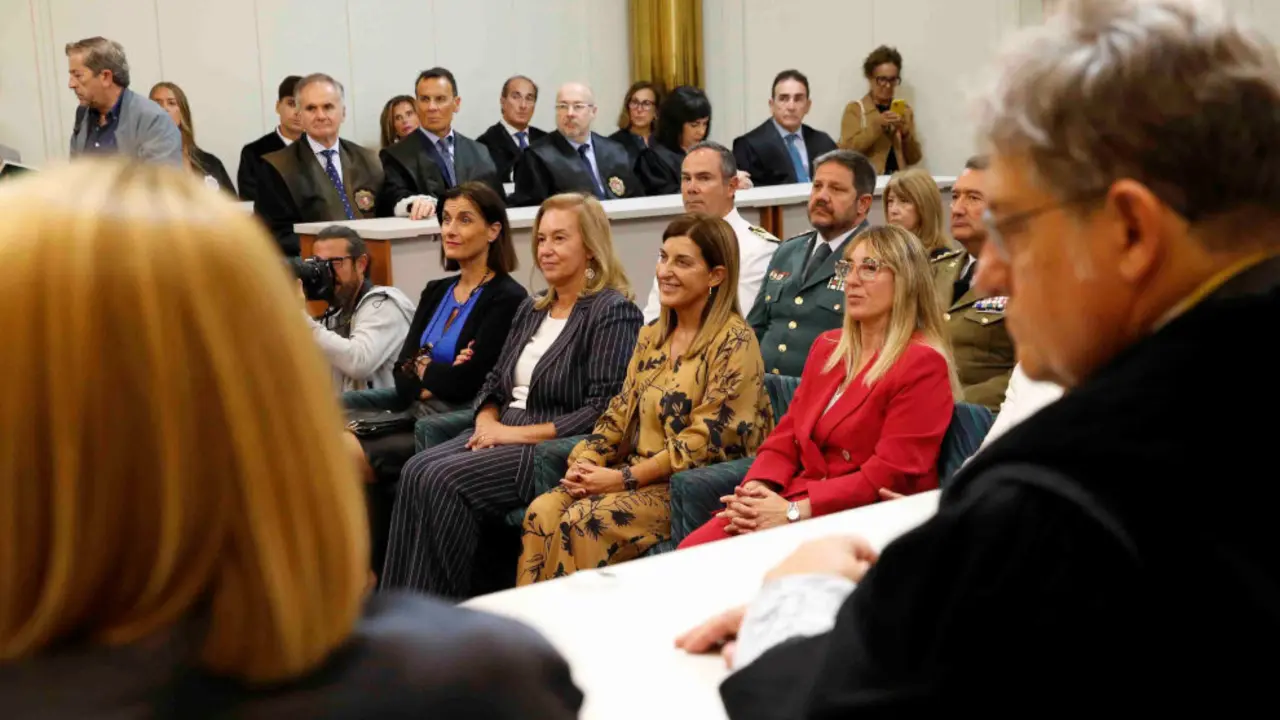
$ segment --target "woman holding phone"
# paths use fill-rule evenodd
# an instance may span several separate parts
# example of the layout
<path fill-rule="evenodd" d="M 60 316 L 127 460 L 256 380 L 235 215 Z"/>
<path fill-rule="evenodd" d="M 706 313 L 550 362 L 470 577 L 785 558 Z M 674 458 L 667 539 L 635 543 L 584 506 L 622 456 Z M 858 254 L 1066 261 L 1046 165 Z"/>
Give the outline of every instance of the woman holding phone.
<path fill-rule="evenodd" d="M 897 171 L 919 163 L 922 159 L 922 149 L 915 132 L 913 110 L 903 98 L 895 98 L 895 91 L 901 83 L 902 56 L 895 48 L 882 45 L 871 52 L 863 63 L 864 74 L 869 84 L 869 91 L 862 99 L 849 103 L 842 118 L 840 148 L 854 150 L 868 157 L 879 175 L 891 175 Z"/>

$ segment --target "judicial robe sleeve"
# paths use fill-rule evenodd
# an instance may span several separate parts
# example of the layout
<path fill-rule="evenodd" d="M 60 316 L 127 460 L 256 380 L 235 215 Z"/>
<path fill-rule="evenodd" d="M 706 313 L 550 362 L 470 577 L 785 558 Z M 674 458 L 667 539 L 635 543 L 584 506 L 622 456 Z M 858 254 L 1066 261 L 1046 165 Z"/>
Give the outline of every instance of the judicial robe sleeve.
<path fill-rule="evenodd" d="M 389 154 L 387 150 L 382 150 L 379 155 L 384 171 L 383 183 L 377 194 L 376 203 L 376 213 L 378 217 L 395 217 L 395 206 L 403 199 L 417 195 L 432 195 L 438 199 L 440 194 L 431 192 L 419 192 L 413 179 L 399 160 Z"/>
<path fill-rule="evenodd" d="M 269 162 L 259 162 L 257 181 L 258 193 L 254 206 L 254 211 L 264 222 L 286 256 L 299 257 L 301 250 L 300 238 L 294 231 L 294 225 L 300 222 L 301 212 L 294 201 L 292 195 L 280 174 Z"/>
<path fill-rule="evenodd" d="M 555 185 L 549 169 L 543 160 L 534 151 L 525 150 L 516 161 L 513 173 L 514 189 L 510 199 L 510 207 L 538 206 L 550 196 Z"/>
<path fill-rule="evenodd" d="M 237 176 L 237 184 L 241 200 L 251 202 L 256 201 L 257 191 L 257 181 L 261 160 L 248 145 L 242 149 Z"/>
<path fill-rule="evenodd" d="M 733 720 L 776 718 L 884 718 L 975 715 L 993 716 L 998 709 L 1036 717 L 1040 710 L 1077 702 L 1098 708 L 1106 694 L 1132 680 L 1133 649 L 1145 645 L 1122 620 L 1141 609 L 1131 605 L 1138 571 L 1117 537 L 1072 502 L 1040 488 L 1012 481 L 988 485 L 983 492 L 944 505 L 933 519 L 891 544 L 840 610 L 833 630 L 825 635 L 783 642 L 728 678 L 720 687 L 725 706 Z M 1077 689 L 1065 698 L 1060 690 L 1065 686 Z"/>

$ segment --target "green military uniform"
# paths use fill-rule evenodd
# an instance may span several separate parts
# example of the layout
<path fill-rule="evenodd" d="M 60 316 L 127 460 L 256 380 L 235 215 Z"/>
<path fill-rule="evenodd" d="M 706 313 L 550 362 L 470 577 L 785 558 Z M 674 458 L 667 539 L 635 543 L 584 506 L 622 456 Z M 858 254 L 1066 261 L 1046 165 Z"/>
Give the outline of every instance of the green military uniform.
<path fill-rule="evenodd" d="M 818 232 L 811 231 L 784 241 L 774 254 L 748 319 L 759 340 L 767 372 L 779 375 L 800 377 L 813 342 L 821 333 L 842 327 L 845 301 L 843 282 L 835 277 L 835 264 L 848 246 L 848 240 L 827 258 L 804 280 L 805 263 L 813 253 Z M 866 226 L 864 222 L 850 237 L 854 236 Z"/>
<path fill-rule="evenodd" d="M 1015 349 L 1004 322 L 1005 297 L 980 298 L 972 285 L 959 299 L 953 298 L 954 286 L 964 269 L 969 256 L 965 250 L 952 250 L 931 261 L 936 291 L 945 312 L 944 318 L 965 402 L 984 406 L 996 413 L 1004 398 L 1011 373 L 1016 362 Z"/>

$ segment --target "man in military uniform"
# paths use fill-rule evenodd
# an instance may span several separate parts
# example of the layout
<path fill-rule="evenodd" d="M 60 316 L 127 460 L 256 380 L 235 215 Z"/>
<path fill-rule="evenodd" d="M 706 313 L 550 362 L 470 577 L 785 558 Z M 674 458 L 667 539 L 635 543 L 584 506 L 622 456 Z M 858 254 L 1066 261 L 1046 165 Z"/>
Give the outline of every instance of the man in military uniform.
<path fill-rule="evenodd" d="M 982 218 L 986 205 L 982 181 L 987 163 L 983 156 L 970 159 L 953 187 L 950 222 L 952 237 L 964 247 L 939 256 L 932 261 L 935 287 L 945 312 L 944 317 L 959 378 L 966 402 L 985 406 L 996 413 L 1004 397 L 1016 359 L 1014 346 L 1004 323 L 1005 297 L 982 297 L 975 281 L 979 256 L 988 236 Z"/>
<path fill-rule="evenodd" d="M 807 213 L 813 230 L 785 241 L 773 256 L 762 286 L 748 317 L 760 342 L 766 370 L 777 375 L 800 376 L 811 346 L 821 333 L 840 327 L 844 316 L 844 291 L 833 267 L 848 248 L 848 240 L 864 228 L 873 203 L 876 178 L 875 170 L 867 158 L 853 151 L 835 150 L 816 158 Z"/>
<path fill-rule="evenodd" d="M 684 211 L 702 213 L 723 219 L 730 225 L 737 239 L 739 258 L 738 299 L 741 312 L 749 312 L 762 284 L 772 258 L 781 241 L 762 228 L 749 224 L 735 208 L 735 198 L 739 183 L 735 158 L 731 151 L 723 145 L 710 141 L 703 141 L 690 148 L 683 159 L 681 170 L 681 187 Z M 660 295 L 656 279 L 651 277 L 654 281 L 644 313 L 645 323 L 655 321 L 661 312 Z"/>

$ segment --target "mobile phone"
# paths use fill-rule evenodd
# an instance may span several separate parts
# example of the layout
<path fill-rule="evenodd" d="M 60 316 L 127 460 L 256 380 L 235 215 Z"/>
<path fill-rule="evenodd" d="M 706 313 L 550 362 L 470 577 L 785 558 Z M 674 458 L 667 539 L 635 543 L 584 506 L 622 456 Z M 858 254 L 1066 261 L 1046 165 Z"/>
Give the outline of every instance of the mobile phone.
<path fill-rule="evenodd" d="M 891 103 L 890 110 L 895 113 L 901 115 L 905 114 L 907 107 L 906 99 L 898 98 L 894 98 Z"/>

